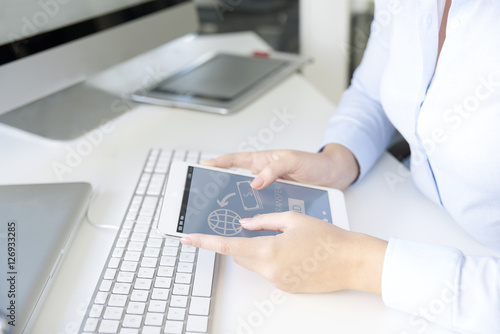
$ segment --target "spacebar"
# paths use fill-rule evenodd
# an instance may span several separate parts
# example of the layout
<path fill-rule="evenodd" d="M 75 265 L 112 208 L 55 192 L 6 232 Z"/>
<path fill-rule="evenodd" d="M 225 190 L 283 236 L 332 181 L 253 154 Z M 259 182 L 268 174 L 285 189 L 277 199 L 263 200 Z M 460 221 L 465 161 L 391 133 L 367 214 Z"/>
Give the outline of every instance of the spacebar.
<path fill-rule="evenodd" d="M 210 297 L 211 295 L 212 285 L 214 273 L 215 259 L 215 252 L 210 251 L 203 249 L 199 249 L 193 286 L 192 294 L 193 296 Z"/>

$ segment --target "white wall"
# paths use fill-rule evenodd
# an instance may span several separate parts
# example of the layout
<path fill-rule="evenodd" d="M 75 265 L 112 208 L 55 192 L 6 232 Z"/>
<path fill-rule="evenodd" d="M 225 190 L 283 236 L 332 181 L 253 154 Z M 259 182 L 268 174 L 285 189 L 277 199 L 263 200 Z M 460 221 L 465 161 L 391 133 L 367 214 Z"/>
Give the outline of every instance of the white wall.
<path fill-rule="evenodd" d="M 349 60 L 348 56 L 350 13 L 350 0 L 300 0 L 300 38 L 301 54 L 313 57 L 315 62 L 311 65 L 308 65 L 304 70 L 305 77 L 311 82 L 331 101 L 336 104 L 338 102 L 343 91 L 347 87 L 348 79 L 348 68 Z"/>

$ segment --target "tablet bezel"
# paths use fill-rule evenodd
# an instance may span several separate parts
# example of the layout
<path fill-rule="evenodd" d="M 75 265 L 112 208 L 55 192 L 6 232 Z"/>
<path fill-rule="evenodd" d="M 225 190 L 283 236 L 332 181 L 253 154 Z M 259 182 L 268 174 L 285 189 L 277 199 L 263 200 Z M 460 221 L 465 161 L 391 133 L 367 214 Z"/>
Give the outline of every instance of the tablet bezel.
<path fill-rule="evenodd" d="M 181 161 L 174 161 L 171 166 L 162 205 L 160 217 L 157 228 L 159 233 L 168 236 L 182 237 L 188 234 L 177 232 L 177 228 L 184 194 L 188 168 L 193 167 L 222 172 L 230 174 L 254 177 L 255 175 L 248 173 L 240 172 L 232 170 L 206 166 L 197 164 L 193 164 Z M 279 179 L 277 182 L 327 191 L 329 203 L 332 214 L 333 224 L 349 231 L 349 226 L 345 202 L 343 193 L 339 190 L 331 188 L 310 185 Z"/>

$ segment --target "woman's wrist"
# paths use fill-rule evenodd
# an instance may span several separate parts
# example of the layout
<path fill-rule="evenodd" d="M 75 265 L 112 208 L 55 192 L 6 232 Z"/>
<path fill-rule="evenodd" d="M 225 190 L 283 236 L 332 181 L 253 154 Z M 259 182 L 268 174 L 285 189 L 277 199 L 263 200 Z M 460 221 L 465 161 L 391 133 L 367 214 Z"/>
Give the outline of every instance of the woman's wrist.
<path fill-rule="evenodd" d="M 351 279 L 352 289 L 374 293 L 381 295 L 382 293 L 382 279 L 383 265 L 388 242 L 387 241 L 363 234 L 358 234 L 356 244 L 356 254 L 352 260 L 354 265 L 353 276 Z"/>
<path fill-rule="evenodd" d="M 341 189 L 344 189 L 356 181 L 359 176 L 360 170 L 357 160 L 352 152 L 344 146 L 339 144 L 332 143 L 325 146 L 320 154 L 323 154 L 332 163 L 332 172 L 334 173 L 335 177 L 330 186 Z"/>

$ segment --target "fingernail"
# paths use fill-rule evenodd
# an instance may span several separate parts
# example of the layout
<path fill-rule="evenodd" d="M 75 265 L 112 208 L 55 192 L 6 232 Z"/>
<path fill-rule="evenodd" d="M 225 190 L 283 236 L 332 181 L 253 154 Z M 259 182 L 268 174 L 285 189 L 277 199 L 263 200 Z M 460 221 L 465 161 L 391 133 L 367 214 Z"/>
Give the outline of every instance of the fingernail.
<path fill-rule="evenodd" d="M 251 218 L 242 218 L 244 219 L 240 219 L 239 222 L 242 224 L 246 224 L 251 222 Z"/>
<path fill-rule="evenodd" d="M 204 165 L 209 165 L 213 164 L 211 163 L 213 159 L 209 159 L 211 160 L 202 161 L 201 164 Z"/>
<path fill-rule="evenodd" d="M 264 183 L 264 181 L 262 177 L 261 176 L 257 176 L 251 183 L 251 187 L 255 189 L 259 189 Z"/>
<path fill-rule="evenodd" d="M 182 244 L 190 246 L 192 245 L 192 239 L 189 237 L 182 237 L 180 240 Z"/>

